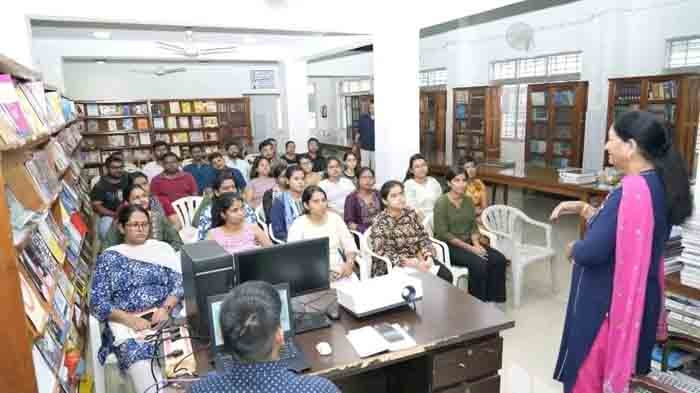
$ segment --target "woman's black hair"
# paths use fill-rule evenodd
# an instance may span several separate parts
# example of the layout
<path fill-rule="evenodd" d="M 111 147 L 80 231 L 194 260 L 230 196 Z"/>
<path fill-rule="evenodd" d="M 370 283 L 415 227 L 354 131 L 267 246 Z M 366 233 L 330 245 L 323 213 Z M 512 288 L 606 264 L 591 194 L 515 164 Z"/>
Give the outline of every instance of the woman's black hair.
<path fill-rule="evenodd" d="M 464 178 L 468 177 L 466 173 L 462 167 L 462 169 L 453 167 L 448 167 L 447 171 L 445 176 L 448 192 L 450 188 L 450 183 L 454 178 L 458 176 L 463 175 L 466 177 Z"/>
<path fill-rule="evenodd" d="M 343 165 L 339 158 L 333 157 L 328 157 L 326 161 L 326 169 L 330 164 L 330 163 L 334 161 L 337 162 L 341 169 L 342 170 Z M 327 169 L 324 173 L 323 178 L 328 180 L 329 176 Z M 342 173 L 341 171 L 341 175 L 342 177 Z"/>
<path fill-rule="evenodd" d="M 372 178 L 376 176 L 374 170 L 371 168 L 367 166 L 363 166 L 363 167 L 358 168 L 356 172 L 356 176 L 358 180 L 365 172 L 369 172 L 372 174 Z"/>
<path fill-rule="evenodd" d="M 357 159 L 356 160 L 358 159 L 358 155 L 351 151 L 347 152 L 346 152 L 343 157 L 343 162 L 348 161 L 346 160 L 350 157 L 348 156 L 353 156 Z"/>
<path fill-rule="evenodd" d="M 227 171 L 222 171 L 216 178 L 212 184 L 213 190 L 218 191 L 221 187 L 223 182 L 229 179 L 233 181 L 235 186 L 235 180 L 231 172 Z"/>
<path fill-rule="evenodd" d="M 639 148 L 640 153 L 653 164 L 665 187 L 666 195 L 667 216 L 671 225 L 679 225 L 692 214 L 693 208 L 691 196 L 688 169 L 682 157 L 674 146 L 670 131 L 651 113 L 644 111 L 631 111 L 624 114 L 615 122 L 614 127 L 616 134 L 624 141 L 634 140 Z"/>
<path fill-rule="evenodd" d="M 324 190 L 318 186 L 312 186 L 306 187 L 302 194 L 301 201 L 302 199 L 302 203 L 304 206 L 304 214 L 309 214 L 310 212 L 306 207 L 305 205 L 309 203 L 315 193 L 318 192 L 322 193 L 325 199 L 327 200 L 327 196 Z"/>
<path fill-rule="evenodd" d="M 251 170 L 250 178 L 253 179 L 258 177 L 258 167 L 260 163 L 264 160 L 268 162 L 269 166 L 272 163 L 266 158 L 262 156 L 257 156 L 254 161 Z"/>
<path fill-rule="evenodd" d="M 138 171 L 134 171 L 134 172 L 128 174 L 127 177 L 127 182 L 128 184 L 132 184 L 136 178 L 144 178 L 148 180 L 148 177 L 142 172 Z"/>
<path fill-rule="evenodd" d="M 422 154 L 419 153 L 412 155 L 409 160 L 409 163 L 407 171 L 404 180 L 404 182 L 415 177 L 412 171 L 412 167 L 415 161 L 422 160 L 427 161 L 426 159 Z"/>
<path fill-rule="evenodd" d="M 261 362 L 270 360 L 274 348 L 275 336 L 281 325 L 280 317 L 282 306 L 280 297 L 276 289 L 270 283 L 259 281 L 249 281 L 236 286 L 226 297 L 221 307 L 219 318 L 225 348 L 238 360 L 252 362 Z"/>
<path fill-rule="evenodd" d="M 272 169 L 271 173 L 272 177 L 276 179 L 283 175 L 284 173 L 286 176 L 286 170 L 288 166 L 286 163 L 282 162 L 282 163 L 276 165 L 272 167 Z"/>
<path fill-rule="evenodd" d="M 295 172 L 299 171 L 306 175 L 300 165 L 291 165 L 286 168 L 285 175 L 288 179 L 292 179 L 291 178 Z"/>
<path fill-rule="evenodd" d="M 383 184 L 380 190 L 380 201 L 382 210 L 386 209 L 388 205 L 385 201 L 387 200 L 390 193 L 393 188 L 397 186 L 401 188 L 403 193 L 404 187 L 403 183 L 396 180 L 389 180 Z"/>
<path fill-rule="evenodd" d="M 131 217 L 135 212 L 140 212 L 144 214 L 147 218 L 147 219 L 150 224 L 150 216 L 146 210 L 142 207 L 138 205 L 128 205 L 123 207 L 118 211 L 117 216 L 117 222 L 122 226 L 126 225 Z"/>
<path fill-rule="evenodd" d="M 131 194 L 135 189 L 139 189 L 145 192 L 145 190 L 142 186 L 134 184 L 133 182 L 129 182 L 131 183 L 127 183 L 126 188 L 125 186 L 122 192 L 124 202 L 128 202 L 129 198 Z"/>
<path fill-rule="evenodd" d="M 212 228 L 220 227 L 225 225 L 225 219 L 222 217 L 222 213 L 225 213 L 236 201 L 240 201 L 243 208 L 245 206 L 245 202 L 243 197 L 239 193 L 235 192 L 229 192 L 220 195 L 214 199 L 211 208 Z"/>

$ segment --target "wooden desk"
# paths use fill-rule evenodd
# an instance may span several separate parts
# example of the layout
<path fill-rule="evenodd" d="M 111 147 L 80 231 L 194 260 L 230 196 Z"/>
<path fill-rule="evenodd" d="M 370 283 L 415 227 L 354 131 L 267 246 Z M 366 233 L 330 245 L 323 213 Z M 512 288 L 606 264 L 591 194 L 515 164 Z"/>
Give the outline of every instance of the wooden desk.
<path fill-rule="evenodd" d="M 514 327 L 514 323 L 492 304 L 484 303 L 438 278 L 426 273 L 416 273 L 423 281 L 424 298 L 416 303 L 416 313 L 406 307 L 382 313 L 366 319 L 356 319 L 341 309 L 341 319 L 328 328 L 309 332 L 296 336 L 296 340 L 312 367 L 308 374 L 324 376 L 334 381 L 344 393 L 356 391 L 373 392 L 429 392 L 452 393 L 468 391 L 472 393 L 500 393 L 500 378 L 498 372 L 501 367 L 503 341 L 498 332 Z M 382 354 L 360 359 L 345 336 L 349 330 L 381 322 L 400 323 L 415 340 L 418 346 L 407 350 Z M 204 375 L 211 370 L 207 351 L 201 351 L 196 354 L 200 375 Z M 314 346 L 321 341 L 329 342 L 333 350 L 332 355 L 323 357 L 318 354 Z M 376 383 L 371 390 L 366 390 L 371 376 L 382 381 L 378 390 Z"/>
<path fill-rule="evenodd" d="M 514 168 L 505 169 L 497 167 L 485 166 L 480 166 L 478 172 L 478 177 L 484 182 L 492 185 L 492 196 L 491 200 L 493 204 L 496 199 L 497 186 L 502 186 L 504 190 L 504 204 L 508 205 L 508 195 L 509 187 L 514 187 L 542 192 L 572 198 L 590 203 L 595 197 L 604 198 L 611 188 L 608 186 L 567 184 L 559 182 L 558 174 L 556 169 L 550 168 L 526 167 L 523 171 L 518 171 Z M 582 218 L 579 226 L 581 235 L 585 233 L 585 220 Z"/>

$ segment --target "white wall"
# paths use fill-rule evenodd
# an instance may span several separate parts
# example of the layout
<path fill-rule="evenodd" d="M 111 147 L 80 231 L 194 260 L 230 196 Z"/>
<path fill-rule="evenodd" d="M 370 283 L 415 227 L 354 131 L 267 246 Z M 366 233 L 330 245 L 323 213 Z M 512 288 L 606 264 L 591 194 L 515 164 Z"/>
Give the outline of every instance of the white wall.
<path fill-rule="evenodd" d="M 364 52 L 347 56 L 326 60 L 314 62 L 310 62 L 307 66 L 307 72 L 309 76 L 323 76 L 327 77 L 334 76 L 369 76 L 373 75 L 374 64 L 374 57 L 372 52 Z"/>
<path fill-rule="evenodd" d="M 589 82 L 588 108 L 584 154 L 584 167 L 598 168 L 602 165 L 607 108 L 607 79 L 613 77 L 658 74 L 664 71 L 665 57 L 665 42 L 668 38 L 700 34 L 697 18 L 700 13 L 700 2 L 691 0 L 687 1 L 642 0 L 632 3 L 620 0 L 582 0 L 570 4 L 475 26 L 463 28 L 421 40 L 421 69 L 444 67 L 448 68 L 449 88 L 485 85 L 489 83 L 489 65 L 492 61 L 520 57 L 527 57 L 566 51 L 583 51 L 583 64 L 582 79 Z M 528 53 L 509 48 L 505 40 L 505 31 L 513 22 L 526 22 L 535 28 L 535 48 Z M 523 142 L 502 141 L 502 157 L 506 159 L 522 160 L 524 152 Z M 448 133 L 452 123 L 448 121 Z"/>
<path fill-rule="evenodd" d="M 127 63 L 111 63 L 99 64 L 92 62 L 64 62 L 63 67 L 66 94 L 73 99 L 82 100 L 118 100 L 170 98 L 223 97 L 239 97 L 250 92 L 250 70 L 255 69 L 269 69 L 278 70 L 278 64 L 219 64 Z M 168 68 L 181 66 L 187 68 L 186 72 L 171 74 L 159 77 L 129 71 L 134 70 L 153 70 L 160 66 Z M 282 84 L 279 73 L 276 80 L 277 86 Z"/>

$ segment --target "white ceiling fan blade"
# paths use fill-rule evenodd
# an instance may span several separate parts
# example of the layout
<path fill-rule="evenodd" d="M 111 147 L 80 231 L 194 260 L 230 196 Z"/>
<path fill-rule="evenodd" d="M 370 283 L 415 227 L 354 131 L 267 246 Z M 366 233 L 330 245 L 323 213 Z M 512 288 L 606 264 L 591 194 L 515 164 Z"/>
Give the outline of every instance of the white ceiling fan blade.
<path fill-rule="evenodd" d="M 160 74 L 165 75 L 169 74 L 182 72 L 186 72 L 188 70 L 184 67 L 181 67 L 177 68 L 167 69 L 160 72 Z"/>
<path fill-rule="evenodd" d="M 177 45 L 161 41 L 157 41 L 156 43 L 160 46 L 165 49 L 168 49 L 180 51 L 184 51 L 185 49 L 184 47 Z"/>
<path fill-rule="evenodd" d="M 236 50 L 237 50 L 237 46 L 231 46 L 227 47 L 209 48 L 208 48 L 200 50 L 200 54 L 208 54 L 221 53 L 232 52 Z"/>

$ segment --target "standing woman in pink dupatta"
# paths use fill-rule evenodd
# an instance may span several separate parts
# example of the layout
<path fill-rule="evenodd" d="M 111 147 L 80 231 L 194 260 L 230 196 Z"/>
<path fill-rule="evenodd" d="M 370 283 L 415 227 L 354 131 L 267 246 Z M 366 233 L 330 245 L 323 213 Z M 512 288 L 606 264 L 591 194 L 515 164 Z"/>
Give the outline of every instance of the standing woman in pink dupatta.
<path fill-rule="evenodd" d="M 565 214 L 579 214 L 588 219 L 588 229 L 584 239 L 574 242 L 568 249 L 568 255 L 573 263 L 572 283 L 563 335 L 554 378 L 562 382 L 566 393 L 626 393 L 632 375 L 649 373 L 653 345 L 658 337 L 665 338 L 665 314 L 662 301 L 664 284 L 663 249 L 672 225 L 681 224 L 692 212 L 688 175 L 684 162 L 673 146 L 671 133 L 651 113 L 634 111 L 622 115 L 610 130 L 606 147 L 613 165 L 624 172 L 622 186 L 612 191 L 598 210 L 582 202 L 563 202 L 552 213 L 553 221 Z"/>

